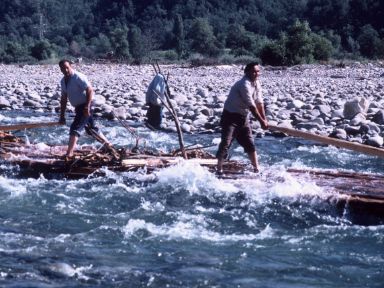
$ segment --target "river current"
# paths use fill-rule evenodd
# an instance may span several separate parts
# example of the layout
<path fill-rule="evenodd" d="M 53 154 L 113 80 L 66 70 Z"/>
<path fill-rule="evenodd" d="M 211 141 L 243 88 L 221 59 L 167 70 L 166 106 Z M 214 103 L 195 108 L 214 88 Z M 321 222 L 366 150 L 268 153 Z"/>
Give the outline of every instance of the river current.
<path fill-rule="evenodd" d="M 19 177 L 16 168 L 1 162 L 0 190 L 0 287 L 315 287 L 384 287 L 384 225 L 357 225 L 347 215 L 340 215 L 326 199 L 330 193 L 310 182 L 297 179 L 285 172 L 289 166 L 302 169 L 315 168 L 363 172 L 384 173 L 384 162 L 378 158 L 297 139 L 264 137 L 255 139 L 260 162 L 265 173 L 252 180 L 231 180 L 219 179 L 205 168 L 181 160 L 177 165 L 147 174 L 145 170 L 134 172 L 117 172 L 105 171 L 105 176 L 76 180 Z M 33 144 L 42 142 L 53 145 L 63 145 L 67 143 L 69 127 L 52 127 L 13 132 Z M 147 147 L 167 151 L 178 148 L 177 135 L 172 133 L 154 132 L 140 126 L 137 131 Z M 116 122 L 98 121 L 105 135 L 117 146 L 129 147 L 135 144 L 128 131 Z M 58 116 L 9 112 L 0 115 L 2 123 L 55 121 Z M 186 144 L 214 145 L 208 151 L 215 153 L 220 135 L 184 135 Z M 235 146 L 232 152 L 232 160 L 247 161 L 241 148 Z M 99 145 L 85 135 L 79 140 L 80 145 L 88 144 Z M 275 181 L 266 176 L 272 174 L 284 181 Z"/>

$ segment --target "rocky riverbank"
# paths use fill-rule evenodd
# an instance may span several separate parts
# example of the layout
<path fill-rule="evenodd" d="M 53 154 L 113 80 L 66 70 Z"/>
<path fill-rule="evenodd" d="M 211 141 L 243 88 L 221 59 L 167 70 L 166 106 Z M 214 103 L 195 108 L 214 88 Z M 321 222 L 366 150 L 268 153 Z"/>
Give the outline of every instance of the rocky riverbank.
<path fill-rule="evenodd" d="M 383 63 L 369 64 L 356 63 L 343 67 L 320 65 L 309 65 L 286 68 L 263 68 L 261 77 L 268 120 L 272 123 L 320 134 L 379 147 L 383 147 L 384 125 L 384 67 Z M 238 66 L 194 67 L 161 66 L 163 72 L 169 75 L 169 82 L 174 105 L 178 113 L 182 127 L 185 132 L 197 133 L 201 132 L 210 133 L 219 131 L 219 121 L 225 99 L 232 84 L 243 75 L 242 67 Z M 94 86 L 95 94 L 95 115 L 113 120 L 113 113 L 122 119 L 144 122 L 146 113 L 145 92 L 154 75 L 153 66 L 132 66 L 116 64 L 75 64 L 75 69 L 86 74 Z M 0 71 L 2 76 L 0 82 L 0 110 L 22 110 L 29 109 L 44 112 L 57 112 L 60 105 L 60 89 L 59 82 L 62 75 L 57 65 L 36 65 L 32 66 L 0 65 Z M 166 113 L 165 125 L 174 130 L 173 121 Z M 269 133 L 260 129 L 257 122 L 253 121 L 254 128 L 258 134 Z"/>

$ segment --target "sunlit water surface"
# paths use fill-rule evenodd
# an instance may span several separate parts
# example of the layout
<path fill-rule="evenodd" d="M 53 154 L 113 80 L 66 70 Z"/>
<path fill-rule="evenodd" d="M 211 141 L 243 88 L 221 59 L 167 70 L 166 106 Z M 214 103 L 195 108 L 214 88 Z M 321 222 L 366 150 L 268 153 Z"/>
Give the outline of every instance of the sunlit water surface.
<path fill-rule="evenodd" d="M 265 137 L 255 140 L 265 175 L 275 175 L 280 182 L 263 175 L 251 180 L 221 180 L 201 166 L 182 161 L 176 166 L 163 169 L 149 175 L 144 171 L 120 173 L 105 171 L 106 176 L 79 180 L 47 179 L 42 176 L 38 179 L 18 178 L 17 169 L 1 163 L 3 173 L 0 178 L 0 287 L 384 287 L 384 225 L 359 226 L 351 222 L 347 215 L 340 215 L 328 200 L 329 192 L 310 182 L 295 179 L 286 172 L 286 167 L 337 169 L 352 171 L 382 173 L 384 165 L 380 159 L 330 147 L 318 146 L 298 139 Z M 66 144 L 68 127 L 57 127 L 14 132 L 32 143 Z M 145 128 L 137 128 L 147 147 L 167 151 L 178 147 L 177 135 L 150 131 Z M 131 146 L 135 143 L 127 131 L 116 122 L 101 122 L 105 135 L 121 148 Z M 52 115 L 24 115 L 9 113 L 1 116 L 2 123 L 52 121 Z M 186 144 L 217 144 L 219 135 L 185 135 Z M 247 162 L 241 149 L 234 147 L 232 158 Z M 97 144 L 85 136 L 80 139 L 80 144 Z M 207 149 L 214 154 L 216 145 Z"/>

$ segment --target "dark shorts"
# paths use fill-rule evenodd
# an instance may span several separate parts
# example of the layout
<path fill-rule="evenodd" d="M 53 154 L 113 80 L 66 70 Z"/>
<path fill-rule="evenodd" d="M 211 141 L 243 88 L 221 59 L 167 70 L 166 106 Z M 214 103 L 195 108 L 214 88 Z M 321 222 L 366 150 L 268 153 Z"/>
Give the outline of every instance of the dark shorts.
<path fill-rule="evenodd" d="M 163 108 L 164 107 L 151 104 L 149 104 L 149 108 L 148 108 L 146 116 L 147 116 L 147 123 L 148 123 L 152 126 L 157 129 L 160 128 L 161 122 L 162 124 L 163 110 L 162 112 Z"/>
<path fill-rule="evenodd" d="M 75 108 L 75 117 L 70 127 L 70 135 L 79 137 L 81 134 L 81 132 L 84 128 L 88 134 L 92 135 L 90 131 L 91 128 L 94 132 L 98 132 L 98 128 L 96 126 L 92 116 L 92 112 L 91 111 L 91 116 L 88 117 L 84 116 L 84 109 L 86 104 L 83 104 L 76 107 Z"/>
<path fill-rule="evenodd" d="M 231 144 L 234 139 L 243 147 L 245 152 L 248 153 L 255 152 L 255 148 L 253 140 L 252 131 L 250 126 L 248 117 L 243 116 L 237 113 L 231 113 L 225 110 L 224 109 L 221 119 L 220 124 L 222 129 L 221 136 L 221 143 L 219 144 L 219 148 L 216 155 L 217 158 L 225 159 L 228 155 L 228 151 Z"/>

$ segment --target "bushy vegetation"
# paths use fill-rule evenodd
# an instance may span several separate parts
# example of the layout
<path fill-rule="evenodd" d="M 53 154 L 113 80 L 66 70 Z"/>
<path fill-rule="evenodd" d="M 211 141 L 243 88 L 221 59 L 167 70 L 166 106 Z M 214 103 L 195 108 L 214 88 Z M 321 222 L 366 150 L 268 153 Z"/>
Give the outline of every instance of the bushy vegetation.
<path fill-rule="evenodd" d="M 55 61 L 62 57 L 84 58 L 92 60 L 121 61 L 138 64 L 156 60 L 169 62 L 184 61 L 199 63 L 237 62 L 247 59 L 260 59 L 264 64 L 275 65 L 292 65 L 328 60 L 332 58 L 359 58 L 376 59 L 384 57 L 384 1 L 377 0 L 221 0 L 83 0 L 1 0 L 0 5 L 0 62 L 7 63 L 47 61 Z"/>

